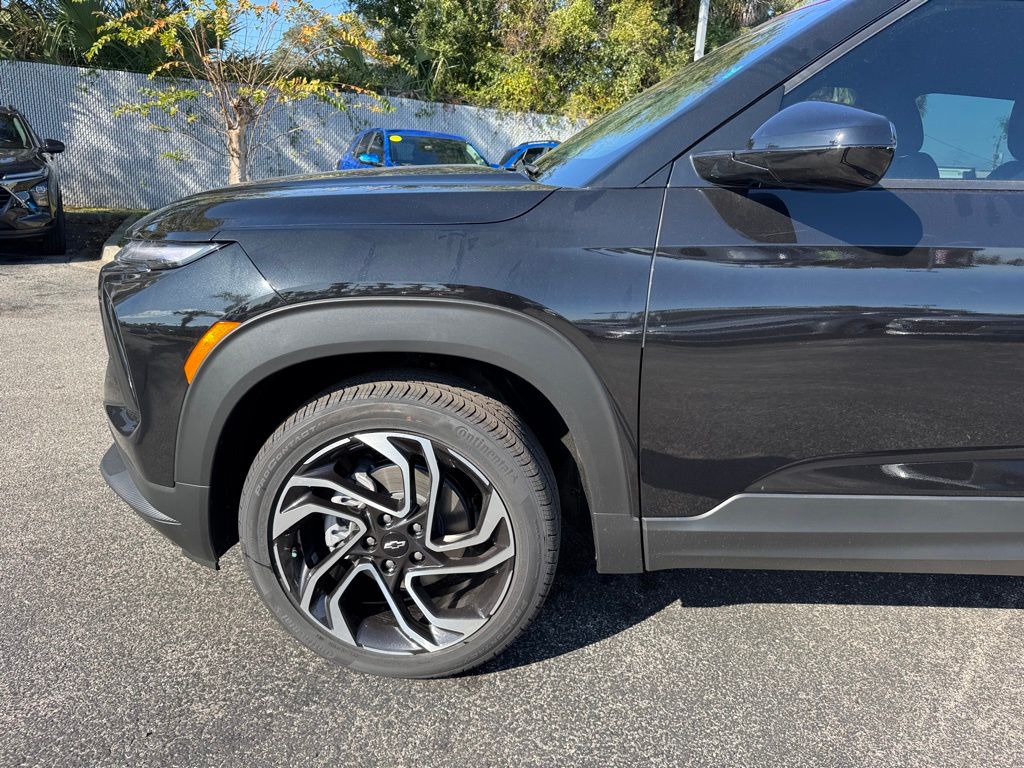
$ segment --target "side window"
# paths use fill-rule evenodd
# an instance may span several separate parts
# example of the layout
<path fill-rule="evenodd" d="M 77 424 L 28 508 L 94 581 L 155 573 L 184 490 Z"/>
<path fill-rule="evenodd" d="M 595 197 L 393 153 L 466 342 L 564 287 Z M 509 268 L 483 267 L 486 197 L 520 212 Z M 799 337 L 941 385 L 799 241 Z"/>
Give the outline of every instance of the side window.
<path fill-rule="evenodd" d="M 356 159 L 362 154 L 366 152 L 372 137 L 372 132 L 367 132 L 358 138 L 354 144 L 352 150 L 352 154 Z"/>
<path fill-rule="evenodd" d="M 784 95 L 783 107 L 806 100 L 834 101 L 887 116 L 895 124 L 898 150 L 886 179 L 947 180 L 1024 180 L 1024 47 L 1019 42 L 1019 30 L 1024 29 L 1024 3 L 1019 0 L 932 0 L 858 46 Z"/>
<path fill-rule="evenodd" d="M 367 152 L 371 154 L 376 154 L 383 163 L 384 159 L 384 148 L 383 135 L 381 131 L 374 131 L 371 135 L 371 139 L 368 147 Z"/>
<path fill-rule="evenodd" d="M 917 105 L 921 113 L 924 137 L 921 151 L 935 159 L 941 178 L 964 179 L 984 179 L 989 177 L 995 169 L 1014 159 L 1007 145 L 1009 122 L 1014 106 L 1014 100 L 940 93 L 930 93 L 919 97 Z"/>
<path fill-rule="evenodd" d="M 546 152 L 546 148 L 542 147 L 534 147 L 529 149 L 525 152 L 522 160 L 526 164 L 532 164 L 541 156 Z"/>

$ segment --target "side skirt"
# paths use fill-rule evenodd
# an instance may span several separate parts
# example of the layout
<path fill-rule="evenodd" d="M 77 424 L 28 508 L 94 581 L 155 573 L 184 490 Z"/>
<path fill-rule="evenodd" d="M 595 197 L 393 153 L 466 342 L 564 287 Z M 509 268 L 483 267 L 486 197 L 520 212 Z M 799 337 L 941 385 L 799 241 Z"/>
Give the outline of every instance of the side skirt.
<path fill-rule="evenodd" d="M 730 568 L 1024 575 L 1024 497 L 796 495 L 792 494 L 740 494 L 698 517 L 648 518 L 642 521 L 647 570 L 678 568 Z"/>

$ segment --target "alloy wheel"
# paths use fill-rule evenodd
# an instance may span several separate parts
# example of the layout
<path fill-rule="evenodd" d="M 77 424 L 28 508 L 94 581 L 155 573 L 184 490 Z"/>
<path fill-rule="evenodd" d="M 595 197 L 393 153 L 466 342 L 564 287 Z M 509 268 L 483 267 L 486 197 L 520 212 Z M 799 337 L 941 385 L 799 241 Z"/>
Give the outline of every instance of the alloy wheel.
<path fill-rule="evenodd" d="M 444 444 L 413 434 L 384 431 L 353 434 L 333 441 L 312 453 L 293 469 L 280 489 L 270 521 L 270 546 L 276 574 L 286 594 L 307 618 L 348 645 L 384 654 L 422 654 L 449 648 L 481 630 L 501 604 L 511 582 L 516 552 L 511 520 L 505 505 L 490 481 L 469 461 Z"/>

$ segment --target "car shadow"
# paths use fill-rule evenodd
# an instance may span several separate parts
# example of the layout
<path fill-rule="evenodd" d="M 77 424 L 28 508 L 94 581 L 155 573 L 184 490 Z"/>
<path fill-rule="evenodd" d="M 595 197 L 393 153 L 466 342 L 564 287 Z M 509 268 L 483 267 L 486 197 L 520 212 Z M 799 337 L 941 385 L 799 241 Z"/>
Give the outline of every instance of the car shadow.
<path fill-rule="evenodd" d="M 470 674 L 483 674 L 524 666 L 576 651 L 620 633 L 676 603 L 692 608 L 713 608 L 756 603 L 1024 609 L 1024 577 L 929 574 L 846 573 L 834 572 L 726 570 L 681 570 L 629 575 L 598 575 L 586 550 L 563 548 L 558 573 L 546 603 L 530 628 L 500 656 Z"/>
<path fill-rule="evenodd" d="M 47 255 L 38 254 L 39 244 L 31 240 L 12 240 L 12 241 L 0 243 L 0 265 L 23 264 L 47 264 L 66 263 L 70 258 L 66 255 L 53 256 Z"/>
<path fill-rule="evenodd" d="M 98 262 L 101 256 L 104 242 L 128 216 L 136 213 L 128 211 L 84 211 L 68 210 L 66 214 L 67 250 L 63 255 L 40 255 L 40 243 L 32 239 L 0 241 L 0 265 L 53 264 L 60 264 L 75 261 L 89 261 Z"/>

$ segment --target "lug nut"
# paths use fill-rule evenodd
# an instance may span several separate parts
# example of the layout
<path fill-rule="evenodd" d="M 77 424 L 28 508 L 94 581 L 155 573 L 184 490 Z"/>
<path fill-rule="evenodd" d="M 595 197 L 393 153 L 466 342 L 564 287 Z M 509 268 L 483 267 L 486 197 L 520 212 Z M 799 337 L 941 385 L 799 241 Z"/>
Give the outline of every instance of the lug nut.
<path fill-rule="evenodd" d="M 391 515 L 387 514 L 384 514 L 381 519 L 382 519 L 382 523 L 385 525 L 389 525 L 391 524 L 393 519 Z"/>
<path fill-rule="evenodd" d="M 395 565 L 394 561 L 390 560 L 384 560 L 384 566 L 385 570 L 390 571 L 388 572 L 395 570 Z"/>
<path fill-rule="evenodd" d="M 417 562 L 419 562 L 423 560 L 424 559 L 424 555 L 420 552 L 417 551 L 412 554 L 412 559 Z"/>
<path fill-rule="evenodd" d="M 366 538 L 364 543 L 367 548 L 372 548 L 376 546 L 376 539 L 371 536 Z"/>
<path fill-rule="evenodd" d="M 423 529 L 422 525 L 419 523 L 413 523 L 411 527 L 414 534 L 420 534 Z"/>

